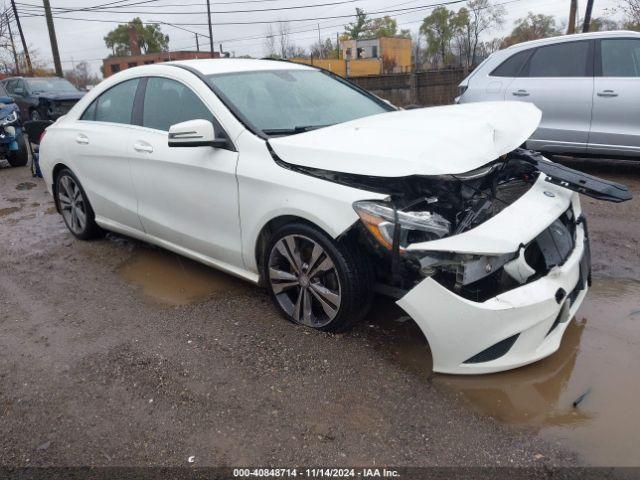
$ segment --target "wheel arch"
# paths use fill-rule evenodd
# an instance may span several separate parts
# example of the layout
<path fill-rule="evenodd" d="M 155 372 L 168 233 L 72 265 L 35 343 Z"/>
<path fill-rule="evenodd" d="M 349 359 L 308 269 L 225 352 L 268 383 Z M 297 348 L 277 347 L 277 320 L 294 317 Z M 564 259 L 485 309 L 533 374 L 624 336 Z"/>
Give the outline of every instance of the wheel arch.
<path fill-rule="evenodd" d="M 59 204 L 57 200 L 57 183 L 56 181 L 59 174 L 62 170 L 67 169 L 73 173 L 73 170 L 67 165 L 61 162 L 57 162 L 54 166 L 52 170 L 51 185 L 53 197 L 56 209 L 58 213 L 60 213 Z"/>
<path fill-rule="evenodd" d="M 319 230 L 322 233 L 335 240 L 340 238 L 343 232 L 337 235 L 332 235 L 326 225 L 322 225 L 323 222 L 316 219 L 310 219 L 295 213 L 290 213 L 286 214 L 281 214 L 271 218 L 261 227 L 257 235 L 254 245 L 254 250 L 253 254 L 260 278 L 259 283 L 264 286 L 263 270 L 263 266 L 262 262 L 267 245 L 273 233 L 283 226 L 292 223 L 302 223 Z"/>

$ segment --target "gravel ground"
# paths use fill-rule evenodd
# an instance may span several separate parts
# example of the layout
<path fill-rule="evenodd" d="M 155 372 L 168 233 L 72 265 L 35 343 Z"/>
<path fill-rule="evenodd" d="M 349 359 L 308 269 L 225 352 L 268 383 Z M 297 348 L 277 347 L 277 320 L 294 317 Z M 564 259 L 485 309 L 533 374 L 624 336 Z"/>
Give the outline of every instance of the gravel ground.
<path fill-rule="evenodd" d="M 155 301 L 118 273 L 133 256 L 155 249 L 117 235 L 90 242 L 76 241 L 66 230 L 40 180 L 31 179 L 27 168 L 0 169 L 0 451 L 0 465 L 111 465 L 116 466 L 187 465 L 190 456 L 198 466 L 276 465 L 519 466 L 542 465 L 578 465 L 583 462 L 569 447 L 545 441 L 528 429 L 504 426 L 486 415 L 475 413 L 452 391 L 430 380 L 426 346 L 425 365 L 414 368 L 396 355 L 397 342 L 412 322 L 388 321 L 402 314 L 384 302 L 378 304 L 377 313 L 350 333 L 335 335 L 314 332 L 282 321 L 263 290 L 228 279 L 220 290 L 200 300 L 178 305 Z M 638 256 L 638 201 L 617 207 L 585 201 L 590 217 L 596 274 L 640 279 Z M 631 176 L 636 193 L 640 188 L 636 170 L 616 176 Z"/>

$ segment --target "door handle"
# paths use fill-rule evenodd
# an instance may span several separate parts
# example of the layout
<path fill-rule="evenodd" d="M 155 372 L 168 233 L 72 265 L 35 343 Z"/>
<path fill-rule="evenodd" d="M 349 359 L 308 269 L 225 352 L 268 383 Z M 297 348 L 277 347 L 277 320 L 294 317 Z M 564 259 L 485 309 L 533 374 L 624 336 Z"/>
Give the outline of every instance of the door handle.
<path fill-rule="evenodd" d="M 136 143 L 133 148 L 137 151 L 140 152 L 152 153 L 154 148 L 150 145 L 141 143 Z"/>
<path fill-rule="evenodd" d="M 608 89 L 609 90 L 604 90 L 597 93 L 598 96 L 603 97 L 617 97 L 618 95 L 615 91 Z"/>
<path fill-rule="evenodd" d="M 89 140 L 87 136 L 82 134 L 78 134 L 75 140 L 77 144 L 86 145 L 90 143 Z"/>
<path fill-rule="evenodd" d="M 512 92 L 512 95 L 522 97 L 528 96 L 530 95 L 527 91 L 523 89 L 519 89 L 519 90 Z"/>

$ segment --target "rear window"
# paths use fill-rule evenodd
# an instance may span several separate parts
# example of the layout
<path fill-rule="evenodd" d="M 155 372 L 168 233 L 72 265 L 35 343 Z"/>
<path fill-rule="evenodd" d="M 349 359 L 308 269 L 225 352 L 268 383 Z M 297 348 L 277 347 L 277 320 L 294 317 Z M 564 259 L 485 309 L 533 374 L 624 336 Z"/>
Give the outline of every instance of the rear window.
<path fill-rule="evenodd" d="M 603 39 L 601 42 L 602 75 L 606 77 L 640 77 L 640 40 L 636 39 Z"/>
<path fill-rule="evenodd" d="M 524 64 L 530 54 L 531 50 L 527 50 L 516 53 L 507 59 L 490 73 L 491 76 L 506 77 L 517 77 L 521 71 Z"/>

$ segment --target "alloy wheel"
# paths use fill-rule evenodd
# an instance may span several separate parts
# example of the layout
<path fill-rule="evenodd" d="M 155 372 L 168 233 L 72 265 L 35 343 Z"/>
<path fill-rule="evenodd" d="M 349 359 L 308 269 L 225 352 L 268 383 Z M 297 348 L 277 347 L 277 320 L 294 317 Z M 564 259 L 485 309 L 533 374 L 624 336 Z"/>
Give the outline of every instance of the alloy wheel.
<path fill-rule="evenodd" d="M 87 221 L 87 212 L 86 203 L 80 188 L 74 179 L 68 175 L 62 175 L 58 183 L 58 198 L 61 212 L 66 224 L 74 234 L 79 235 L 85 230 Z"/>
<path fill-rule="evenodd" d="M 341 300 L 341 287 L 337 269 L 333 261 L 320 244 L 308 237 L 302 235 L 292 234 L 283 237 L 274 244 L 269 256 L 268 274 L 272 291 L 281 308 L 297 323 L 316 328 L 326 326 L 335 318 L 340 308 Z"/>

